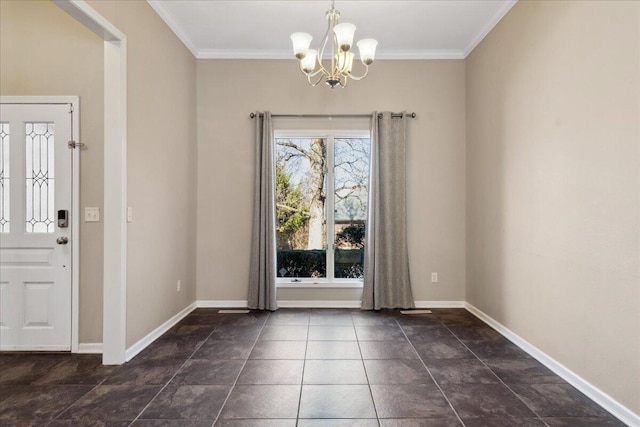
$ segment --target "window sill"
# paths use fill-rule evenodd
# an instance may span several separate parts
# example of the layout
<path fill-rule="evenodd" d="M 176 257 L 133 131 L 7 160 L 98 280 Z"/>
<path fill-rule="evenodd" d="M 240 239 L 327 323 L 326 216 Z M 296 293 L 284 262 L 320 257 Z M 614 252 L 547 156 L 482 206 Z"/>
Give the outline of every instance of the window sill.
<path fill-rule="evenodd" d="M 276 288 L 311 288 L 315 289 L 340 288 L 363 288 L 363 282 L 361 281 L 329 282 L 319 282 L 303 281 L 299 282 L 283 281 L 276 281 Z"/>

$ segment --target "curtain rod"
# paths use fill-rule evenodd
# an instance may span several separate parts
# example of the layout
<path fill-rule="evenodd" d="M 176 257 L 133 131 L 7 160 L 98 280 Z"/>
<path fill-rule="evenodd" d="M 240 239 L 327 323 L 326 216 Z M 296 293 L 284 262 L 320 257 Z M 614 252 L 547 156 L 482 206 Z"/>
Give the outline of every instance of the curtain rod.
<path fill-rule="evenodd" d="M 341 118 L 367 118 L 371 117 L 371 114 L 305 114 L 272 114 L 271 116 L 274 118 Z M 403 113 L 392 113 L 391 116 L 393 118 L 399 118 L 403 117 Z M 258 115 L 262 117 L 264 113 L 258 113 L 250 112 L 250 118 L 254 118 Z M 414 112 L 410 113 L 406 113 L 407 118 L 416 118 L 417 114 Z M 382 113 L 378 113 L 378 119 L 382 118 Z"/>

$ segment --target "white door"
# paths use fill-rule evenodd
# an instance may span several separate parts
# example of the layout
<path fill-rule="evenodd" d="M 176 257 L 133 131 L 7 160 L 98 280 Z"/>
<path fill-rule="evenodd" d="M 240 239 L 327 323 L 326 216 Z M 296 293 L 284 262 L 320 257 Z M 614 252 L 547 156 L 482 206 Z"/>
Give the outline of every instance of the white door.
<path fill-rule="evenodd" d="M 72 116 L 69 105 L 23 104 L 1 104 L 0 109 L 0 342 L 0 350 L 71 350 L 71 259 L 72 247 L 71 224 L 72 194 L 72 150 L 67 146 L 72 136 Z M 66 227 L 63 219 L 66 211 Z"/>

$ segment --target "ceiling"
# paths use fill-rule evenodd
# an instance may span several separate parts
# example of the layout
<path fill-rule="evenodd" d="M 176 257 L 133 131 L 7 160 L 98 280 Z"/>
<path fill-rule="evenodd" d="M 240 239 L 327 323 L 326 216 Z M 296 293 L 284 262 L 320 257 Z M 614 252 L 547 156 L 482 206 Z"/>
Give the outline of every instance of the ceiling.
<path fill-rule="evenodd" d="M 313 37 L 312 46 L 316 46 L 326 31 L 325 13 L 330 7 L 331 1 L 301 0 L 146 0 L 197 58 L 293 59 L 289 35 L 297 31 L 309 32 Z M 361 0 L 337 0 L 334 7 L 341 12 L 341 22 L 351 22 L 357 26 L 355 39 L 374 38 L 379 41 L 376 59 L 464 59 L 511 8 L 517 0 L 381 0 L 377 1 Z"/>

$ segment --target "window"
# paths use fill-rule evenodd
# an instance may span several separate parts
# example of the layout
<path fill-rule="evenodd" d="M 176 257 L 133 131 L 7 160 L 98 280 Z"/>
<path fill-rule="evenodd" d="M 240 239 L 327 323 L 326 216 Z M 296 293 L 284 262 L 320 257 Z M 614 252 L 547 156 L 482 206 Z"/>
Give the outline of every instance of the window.
<path fill-rule="evenodd" d="M 367 214 L 370 145 L 369 132 L 351 132 L 345 133 L 276 133 L 276 212 L 277 272 L 279 284 L 318 285 L 342 285 L 355 282 L 360 283 L 363 276 L 365 225 Z"/>

